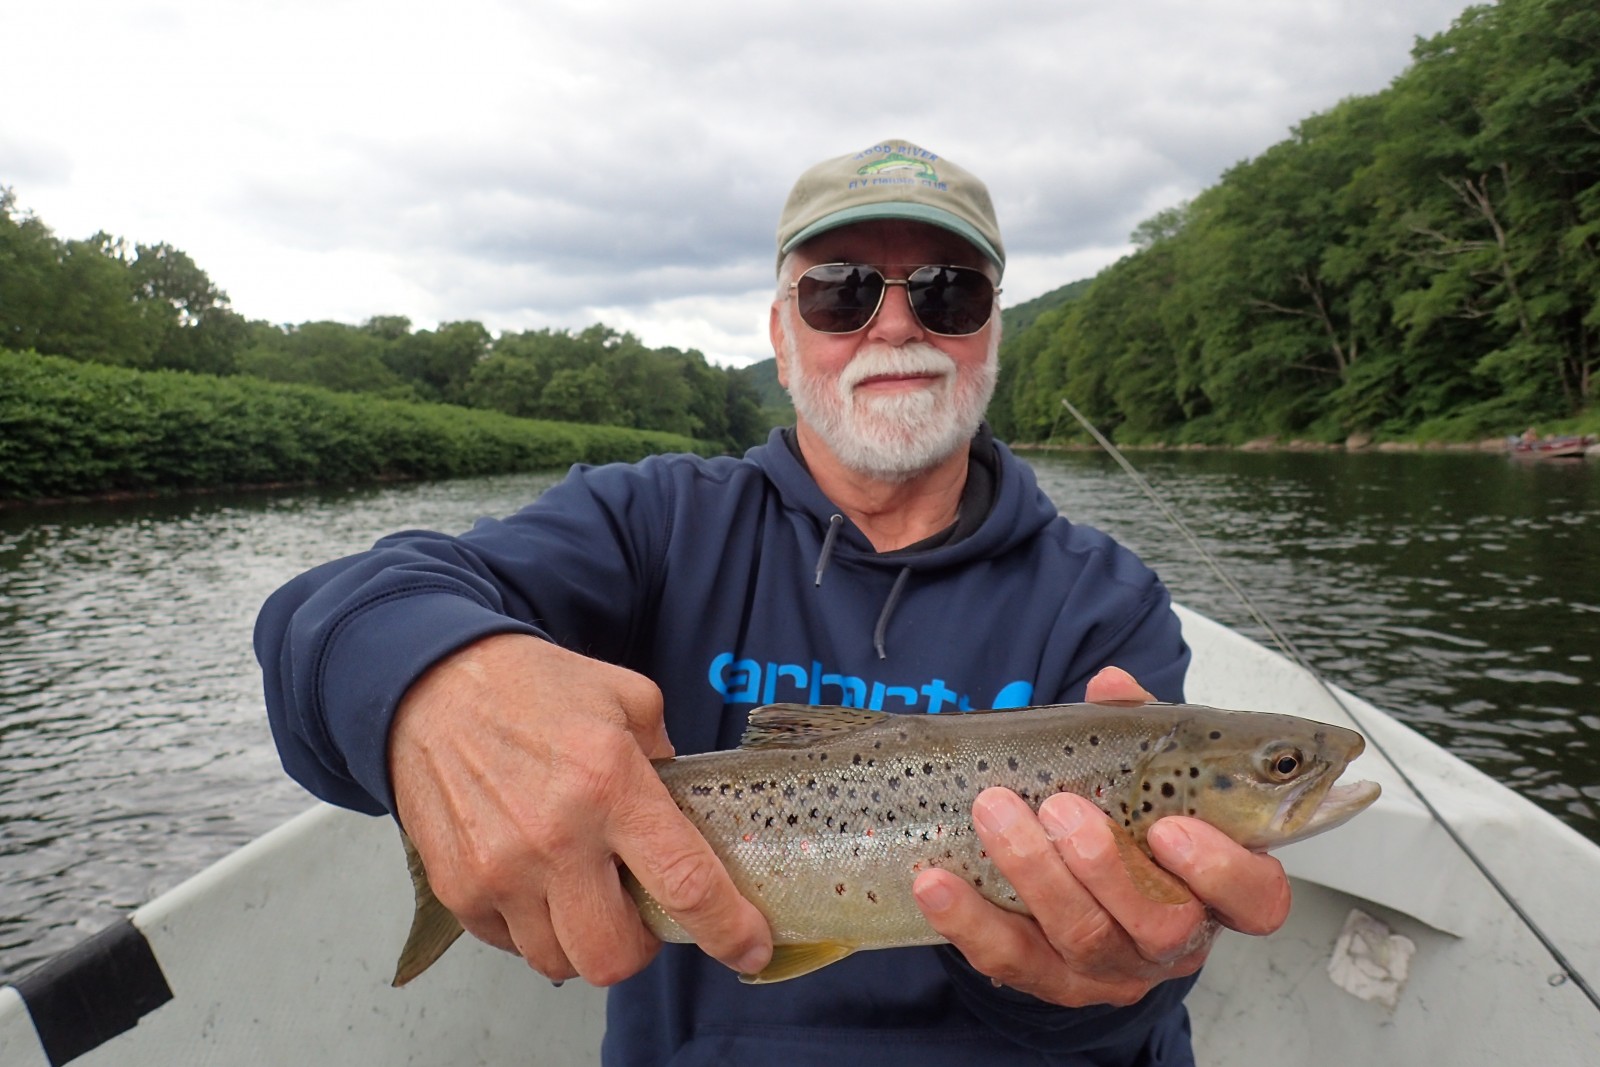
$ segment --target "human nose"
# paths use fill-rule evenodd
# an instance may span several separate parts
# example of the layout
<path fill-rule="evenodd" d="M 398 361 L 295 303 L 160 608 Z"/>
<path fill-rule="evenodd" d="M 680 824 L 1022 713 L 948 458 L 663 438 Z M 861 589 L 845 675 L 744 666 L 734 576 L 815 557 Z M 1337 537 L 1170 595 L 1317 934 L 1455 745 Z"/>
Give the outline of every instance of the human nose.
<path fill-rule="evenodd" d="M 887 279 L 879 311 L 869 326 L 869 340 L 878 341 L 895 347 L 923 338 L 925 331 L 910 306 L 908 283 L 903 279 Z"/>

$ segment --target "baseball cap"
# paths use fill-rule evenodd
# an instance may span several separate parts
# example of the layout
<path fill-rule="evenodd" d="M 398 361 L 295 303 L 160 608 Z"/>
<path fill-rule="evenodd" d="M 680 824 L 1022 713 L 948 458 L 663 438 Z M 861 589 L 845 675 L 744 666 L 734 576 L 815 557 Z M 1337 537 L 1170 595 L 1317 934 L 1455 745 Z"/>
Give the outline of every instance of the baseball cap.
<path fill-rule="evenodd" d="M 777 232 L 778 259 L 803 242 L 826 231 L 858 222 L 883 219 L 905 219 L 933 224 L 967 239 L 1002 271 L 1006 260 L 990 194 L 981 180 L 955 163 L 905 140 L 887 139 L 861 151 L 823 161 L 806 170 L 797 181 L 783 209 Z"/>

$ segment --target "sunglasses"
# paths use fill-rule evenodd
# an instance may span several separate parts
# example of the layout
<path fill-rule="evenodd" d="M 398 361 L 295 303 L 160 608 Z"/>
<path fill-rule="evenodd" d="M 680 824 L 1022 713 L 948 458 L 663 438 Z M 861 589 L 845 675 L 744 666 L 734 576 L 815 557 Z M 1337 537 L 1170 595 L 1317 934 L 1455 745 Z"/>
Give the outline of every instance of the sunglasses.
<path fill-rule="evenodd" d="M 979 332 L 992 317 L 995 299 L 1000 291 L 983 271 L 962 266 L 932 265 L 918 267 L 903 279 L 890 279 L 874 267 L 858 264 L 836 263 L 813 266 L 788 286 L 802 321 L 814 331 L 826 334 L 850 334 L 864 329 L 879 313 L 888 286 L 904 286 L 912 312 L 923 328 L 936 335 L 963 336 Z"/>

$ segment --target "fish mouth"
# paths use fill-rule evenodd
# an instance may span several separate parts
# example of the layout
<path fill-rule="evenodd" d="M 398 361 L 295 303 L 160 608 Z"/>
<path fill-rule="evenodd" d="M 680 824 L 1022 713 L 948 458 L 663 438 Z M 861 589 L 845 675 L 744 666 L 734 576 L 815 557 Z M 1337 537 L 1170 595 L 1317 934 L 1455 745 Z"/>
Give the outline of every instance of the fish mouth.
<path fill-rule="evenodd" d="M 1340 826 L 1371 805 L 1382 794 L 1379 783 L 1363 780 L 1330 787 L 1305 822 L 1291 832 L 1275 835 L 1271 847 L 1276 847 L 1298 841 Z M 1292 820 L 1305 797 L 1303 791 L 1287 799 L 1273 819 L 1274 830 L 1280 830 Z"/>

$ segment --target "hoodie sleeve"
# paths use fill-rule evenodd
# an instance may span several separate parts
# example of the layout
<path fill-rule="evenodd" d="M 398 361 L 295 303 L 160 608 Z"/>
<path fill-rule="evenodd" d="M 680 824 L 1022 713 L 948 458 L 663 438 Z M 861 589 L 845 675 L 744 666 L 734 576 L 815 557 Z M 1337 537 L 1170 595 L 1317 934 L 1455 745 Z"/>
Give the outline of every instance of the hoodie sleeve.
<path fill-rule="evenodd" d="M 267 600 L 258 617 L 254 638 L 273 735 L 286 770 L 314 794 L 334 804 L 373 814 L 393 810 L 393 796 L 386 763 L 389 727 L 403 693 L 435 661 L 481 638 L 500 633 L 523 633 L 561 641 L 578 652 L 615 662 L 624 659 L 661 566 L 654 550 L 670 507 L 670 483 L 651 476 L 655 462 L 636 467 L 575 468 L 564 481 L 508 520 L 483 521 L 459 537 L 415 531 L 386 537 L 366 552 L 322 565 L 290 581 Z"/>
<path fill-rule="evenodd" d="M 1182 1033 L 1181 1048 L 1188 1044 L 1188 1018 L 1181 1002 L 1198 979 L 1198 974 L 1165 982 L 1153 988 L 1139 1003 L 1125 1007 L 1098 1005 L 1075 1009 L 1060 1008 L 1014 990 L 994 987 L 988 978 L 975 971 L 955 949 L 942 945 L 938 954 L 959 996 L 969 1008 L 1014 1043 L 1048 1054 L 1070 1053 L 1095 1057 L 1093 1062 L 1128 1064 L 1175 1062 L 1154 1053 Z"/>

